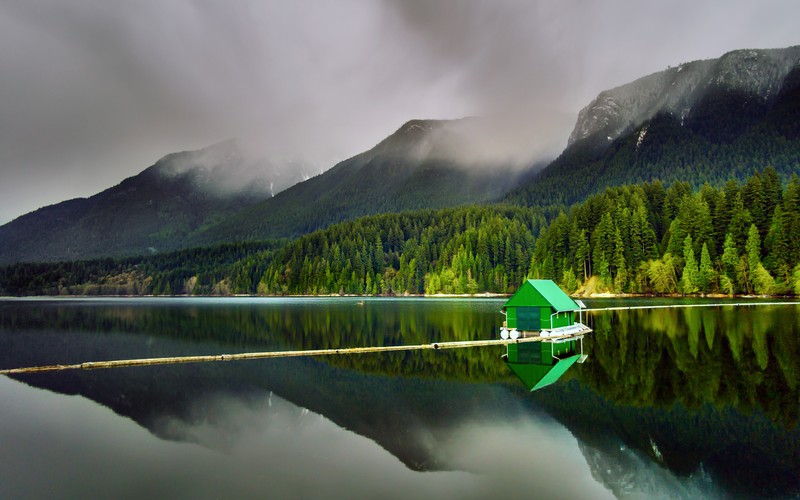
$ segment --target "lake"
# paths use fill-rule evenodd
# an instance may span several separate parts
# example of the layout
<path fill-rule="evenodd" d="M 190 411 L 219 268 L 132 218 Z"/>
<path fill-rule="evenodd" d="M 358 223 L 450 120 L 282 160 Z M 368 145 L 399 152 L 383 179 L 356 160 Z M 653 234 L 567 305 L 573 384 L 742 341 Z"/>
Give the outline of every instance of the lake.
<path fill-rule="evenodd" d="M 273 497 L 284 498 L 554 497 L 561 498 L 662 497 L 666 498 L 793 497 L 800 495 L 800 306 L 767 306 L 589 312 L 588 323 L 596 330 L 583 341 L 588 361 L 575 365 L 554 385 L 529 393 L 501 361 L 502 347 L 245 361 L 47 373 L 0 378 L 0 498 L 168 497 L 173 498 Z M 504 317 L 498 313 L 504 299 L 258 298 L 134 298 L 130 299 L 0 299 L 0 368 L 129 358 L 407 344 L 495 338 Z M 589 308 L 622 305 L 696 303 L 702 300 L 586 300 Z"/>

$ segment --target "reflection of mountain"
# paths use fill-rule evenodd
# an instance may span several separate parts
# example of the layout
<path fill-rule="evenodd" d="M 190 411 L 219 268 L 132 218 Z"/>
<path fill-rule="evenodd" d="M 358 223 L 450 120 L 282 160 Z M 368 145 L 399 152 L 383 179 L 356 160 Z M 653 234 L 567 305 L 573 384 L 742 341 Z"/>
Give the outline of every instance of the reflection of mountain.
<path fill-rule="evenodd" d="M 696 474 L 686 477 L 676 476 L 636 450 L 622 445 L 615 441 L 610 440 L 602 445 L 590 446 L 579 440 L 579 445 L 595 479 L 612 491 L 616 497 L 651 498 L 665 497 L 665 491 L 669 490 L 671 498 L 725 498 L 716 489 L 711 478 L 701 470 Z"/>
<path fill-rule="evenodd" d="M 213 421 L 223 416 L 197 411 L 198 404 L 211 397 L 226 395 L 247 401 L 255 394 L 271 391 L 297 405 L 323 415 L 339 425 L 375 441 L 413 470 L 440 470 L 446 466 L 438 460 L 434 452 L 451 428 L 468 418 L 519 415 L 522 409 L 519 401 L 501 387 L 431 380 L 373 376 L 336 368 L 312 359 L 291 359 L 249 362 L 140 368 L 89 372 L 78 371 L 17 377 L 32 385 L 67 394 L 78 394 L 96 401 L 127 417 L 165 438 L 179 438 L 161 424 L 174 418 L 189 424 L 204 422 L 224 426 L 224 422 Z M 37 346 L 35 355 L 13 357 L 16 363 L 37 363 L 64 356 L 82 359 L 90 354 L 97 359 L 166 355 L 181 352 L 208 353 L 230 351 L 230 346 L 212 343 L 192 343 L 126 334 L 109 335 L 101 338 L 92 334 L 70 333 L 69 348 L 60 342 L 57 334 L 38 332 L 17 334 L 2 340 L 2 366 L 8 366 L 11 353 L 30 352 L 33 345 Z"/>
<path fill-rule="evenodd" d="M 800 432 L 796 429 L 788 431 L 775 426 L 761 412 L 745 415 L 730 408 L 719 409 L 709 405 L 690 410 L 676 401 L 667 408 L 620 406 L 574 381 L 557 387 L 559 391 L 539 391 L 532 396 L 536 403 L 568 428 L 586 448 L 584 453 L 597 478 L 602 481 L 618 495 L 628 493 L 646 494 L 649 488 L 645 483 L 655 481 L 668 470 L 677 475 L 682 488 L 700 488 L 708 478 L 728 492 L 748 496 L 781 496 L 800 493 Z M 651 463 L 645 467 L 641 463 L 646 456 Z"/>
<path fill-rule="evenodd" d="M 470 419 L 511 421 L 518 415 L 545 410 L 579 438 L 590 466 L 612 459 L 615 469 L 610 475 L 596 474 L 614 491 L 625 492 L 646 473 L 650 484 L 662 486 L 676 472 L 680 488 L 703 486 L 687 479 L 704 473 L 731 491 L 749 495 L 800 493 L 800 430 L 795 426 L 797 385 L 789 385 L 799 358 L 785 357 L 796 349 L 797 339 L 791 330 L 798 319 L 792 309 L 702 310 L 612 314 L 592 317 L 597 334 L 585 342 L 590 361 L 565 375 L 574 381 L 555 385 L 531 395 L 515 381 L 492 349 L 462 350 L 457 353 L 434 352 L 427 359 L 418 353 L 319 360 L 302 359 L 155 367 L 92 372 L 73 372 L 25 377 L 28 383 L 60 392 L 83 394 L 167 438 L 186 438 L 158 424 L 171 417 L 190 424 L 224 417 L 197 411 L 199 403 L 217 394 L 243 399 L 269 391 L 371 439 L 416 470 L 438 470 L 449 466 L 437 452 L 459 425 Z M 356 307 L 355 301 L 287 300 L 256 306 L 246 302 L 197 301 L 112 301 L 107 304 L 36 303 L 33 307 L 3 307 L 0 322 L 0 366 L 118 358 L 293 348 L 411 343 L 426 339 L 448 340 L 483 337 L 496 330 L 497 302 L 373 300 Z M 461 383 L 472 375 L 480 381 L 508 381 L 511 391 L 496 385 Z"/>

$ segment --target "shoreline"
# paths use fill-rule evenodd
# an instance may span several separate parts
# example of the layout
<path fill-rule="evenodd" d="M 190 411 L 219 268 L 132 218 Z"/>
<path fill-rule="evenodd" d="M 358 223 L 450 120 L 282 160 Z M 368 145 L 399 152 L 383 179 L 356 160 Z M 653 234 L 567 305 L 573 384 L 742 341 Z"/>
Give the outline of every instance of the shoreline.
<path fill-rule="evenodd" d="M 204 299 L 215 298 L 317 298 L 380 298 L 395 299 L 399 298 L 422 299 L 445 299 L 449 298 L 466 299 L 507 298 L 514 294 L 489 292 L 474 294 L 404 294 L 382 295 L 352 294 L 329 294 L 319 295 L 297 294 L 274 295 L 241 294 L 219 295 L 189 295 L 185 294 L 171 295 L 22 295 L 18 296 L 6 295 L 0 295 L 0 300 L 45 299 L 125 299 L 148 298 L 200 298 Z M 660 295 L 652 294 L 645 294 L 623 293 L 618 294 L 605 293 L 579 294 L 570 294 L 570 298 L 579 299 L 694 299 L 784 299 L 788 300 L 800 298 L 792 295 L 765 295 L 743 294 L 728 295 L 724 294 L 696 294 L 686 295 L 677 293 Z"/>

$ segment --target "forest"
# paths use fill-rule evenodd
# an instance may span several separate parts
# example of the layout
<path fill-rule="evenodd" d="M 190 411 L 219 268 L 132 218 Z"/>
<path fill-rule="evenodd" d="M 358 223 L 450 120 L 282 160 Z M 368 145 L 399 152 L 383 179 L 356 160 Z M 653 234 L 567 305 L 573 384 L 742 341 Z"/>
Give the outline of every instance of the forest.
<path fill-rule="evenodd" d="M 659 181 L 609 189 L 557 216 L 538 236 L 528 276 L 554 278 L 568 291 L 574 292 L 591 280 L 596 283 L 596 290 L 618 293 L 695 294 L 800 294 L 800 248 L 795 243 L 800 235 L 800 179 L 794 174 L 784 188 L 775 169 L 768 166 L 763 172 L 756 172 L 741 184 L 730 179 L 721 189 L 705 184 L 695 193 L 686 182 L 676 182 L 666 189 Z"/>
<path fill-rule="evenodd" d="M 774 168 L 768 167 L 741 181 L 730 180 L 719 188 L 706 184 L 694 191 L 689 183 L 677 181 L 667 187 L 659 181 L 610 188 L 568 208 L 523 207 L 510 205 L 477 205 L 438 210 L 423 210 L 364 217 L 328 227 L 289 241 L 228 244 L 151 256 L 58 263 L 28 263 L 0 267 L 0 293 L 12 295 L 210 295 L 253 294 L 261 295 L 340 294 L 367 295 L 512 293 L 525 278 L 551 278 L 569 292 L 600 292 L 650 294 L 800 294 L 800 247 L 792 242 L 800 241 L 800 179 L 794 174 L 785 185 Z"/>

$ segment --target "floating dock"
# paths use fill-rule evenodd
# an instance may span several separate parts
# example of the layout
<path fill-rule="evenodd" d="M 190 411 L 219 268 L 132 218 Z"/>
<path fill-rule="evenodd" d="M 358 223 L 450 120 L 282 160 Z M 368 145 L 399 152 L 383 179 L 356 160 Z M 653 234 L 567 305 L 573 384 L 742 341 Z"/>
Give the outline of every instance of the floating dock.
<path fill-rule="evenodd" d="M 583 329 L 574 330 L 558 329 L 548 330 L 523 338 L 441 342 L 425 344 L 410 345 L 363 347 L 308 350 L 256 352 L 212 355 L 185 356 L 85 362 L 74 364 L 63 364 L 6 369 L 0 370 L 0 375 L 35 373 L 71 370 L 87 370 L 192 363 L 231 361 L 299 357 L 348 355 L 373 353 L 428 350 L 439 350 L 496 346 L 503 346 L 533 342 L 564 342 L 581 338 L 592 330 L 582 325 Z"/>

